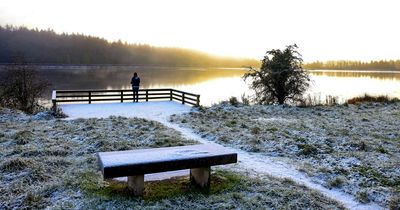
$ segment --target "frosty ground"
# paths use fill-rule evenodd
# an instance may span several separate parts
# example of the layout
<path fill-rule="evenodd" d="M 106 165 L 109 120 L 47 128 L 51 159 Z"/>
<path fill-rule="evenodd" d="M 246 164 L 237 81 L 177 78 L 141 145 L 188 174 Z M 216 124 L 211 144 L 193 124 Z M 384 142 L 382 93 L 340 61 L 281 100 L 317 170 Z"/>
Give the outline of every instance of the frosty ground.
<path fill-rule="evenodd" d="M 398 164 L 399 133 L 393 128 L 398 124 L 399 105 L 371 105 L 304 108 L 273 106 L 232 106 L 226 103 L 199 110 L 171 102 L 150 102 L 137 104 L 127 103 L 119 103 L 109 106 L 102 104 L 62 106 L 69 116 L 69 121 L 54 119 L 44 113 L 32 116 L 5 109 L 1 111 L 1 129 L 0 138 L 1 152 L 0 175 L 1 208 L 18 208 L 31 206 L 55 208 L 138 208 L 142 206 L 152 208 L 269 208 L 320 209 L 343 208 L 338 202 L 343 203 L 345 207 L 355 209 L 378 209 L 377 203 L 385 208 L 398 206 L 398 177 L 396 160 Z M 239 155 L 239 163 L 232 166 L 214 168 L 211 193 L 204 193 L 192 188 L 188 182 L 187 171 L 184 177 L 146 183 L 146 193 L 143 199 L 132 198 L 126 190 L 126 184 L 122 181 L 103 182 L 100 174 L 97 170 L 95 153 L 99 151 L 107 151 L 154 147 L 183 145 L 196 143 L 217 143 L 236 148 Z M 375 132 L 372 128 L 376 127 L 377 131 L 384 133 L 393 143 L 387 143 L 385 139 L 364 138 L 367 134 L 356 138 L 344 133 L 344 128 L 353 130 L 347 126 L 360 126 L 361 132 Z M 371 159 L 371 163 L 382 164 L 384 178 L 394 180 L 389 186 L 380 184 L 389 182 L 368 175 L 378 176 L 376 172 L 368 168 L 354 178 L 353 163 L 374 169 L 375 165 L 365 164 Z M 363 157 L 352 149 L 351 142 L 358 142 L 365 153 Z M 367 176 L 366 185 L 357 184 L 359 176 Z M 389 116 L 381 122 L 377 117 L 378 113 L 384 113 Z M 342 133 L 334 133 L 327 137 L 327 127 L 333 132 L 338 130 Z M 326 152 L 324 147 L 333 147 L 336 152 Z M 102 119 L 82 119 L 78 117 L 105 117 Z M 134 116 L 154 120 L 158 122 L 143 119 L 133 118 Z M 349 186 L 355 186 L 358 190 L 353 192 Z M 365 123 L 372 123 L 362 125 L 353 118 Z M 108 117 L 111 115 L 119 115 L 125 117 Z M 380 154 L 387 155 L 383 161 Z M 363 129 L 369 124 L 368 130 Z M 336 140 L 340 143 L 330 142 Z"/>
<path fill-rule="evenodd" d="M 307 174 L 315 183 L 319 183 L 327 188 L 335 189 L 354 195 L 361 203 L 376 203 L 385 208 L 399 209 L 400 195 L 400 134 L 398 130 L 400 126 L 400 103 L 389 104 L 373 103 L 354 105 L 322 106 L 303 108 L 284 106 L 247 106 L 243 105 L 233 106 L 228 103 L 222 103 L 196 112 L 192 112 L 181 115 L 175 115 L 170 118 L 171 123 L 178 123 L 195 131 L 204 138 L 224 145 L 255 153 L 278 162 L 284 162 Z"/>
<path fill-rule="evenodd" d="M 195 140 L 187 139 L 178 132 L 159 123 L 145 119 L 120 117 L 95 118 L 85 119 L 80 118 L 67 120 L 55 119 L 46 113 L 29 116 L 17 111 L 1 108 L 0 116 L 0 209 L 35 209 L 40 208 L 61 209 L 116 209 L 163 208 L 186 209 L 239 208 L 243 209 L 266 208 L 307 209 L 343 209 L 342 205 L 316 191 L 295 183 L 291 180 L 276 178 L 263 174 L 259 175 L 249 172 L 242 168 L 228 167 L 215 168 L 212 176 L 210 192 L 204 192 L 192 187 L 189 182 L 188 176 L 159 181 L 146 182 L 146 190 L 143 198 L 135 198 L 128 193 L 125 182 L 116 180 L 104 182 L 97 167 L 96 152 L 185 145 L 199 143 Z M 158 119 L 165 118 L 161 111 L 153 108 L 153 118 Z"/>

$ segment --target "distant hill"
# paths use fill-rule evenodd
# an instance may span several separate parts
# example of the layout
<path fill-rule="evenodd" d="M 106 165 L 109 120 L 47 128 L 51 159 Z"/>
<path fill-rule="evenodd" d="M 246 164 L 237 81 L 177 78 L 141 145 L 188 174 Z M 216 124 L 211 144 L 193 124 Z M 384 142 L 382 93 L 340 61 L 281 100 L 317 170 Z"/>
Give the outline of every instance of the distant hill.
<path fill-rule="evenodd" d="M 214 56 L 203 52 L 187 49 L 167 47 L 155 47 L 148 45 L 124 43 L 120 41 L 116 42 L 109 42 L 102 38 L 78 34 L 58 34 L 51 30 L 47 30 L 29 29 L 25 27 L 0 26 L 0 63 L 12 63 L 15 56 L 23 56 L 27 62 L 41 64 L 106 64 L 129 65 L 176 66 L 209 67 L 227 67 L 260 66 L 259 61 L 252 59 L 244 59 L 218 56 Z"/>
<path fill-rule="evenodd" d="M 391 70 L 400 71 L 400 60 L 389 60 L 371 61 L 367 62 L 355 61 L 339 60 L 341 61 L 330 61 L 322 62 L 318 61 L 310 63 L 303 64 L 303 68 L 311 70 L 321 69 L 342 70 Z"/>

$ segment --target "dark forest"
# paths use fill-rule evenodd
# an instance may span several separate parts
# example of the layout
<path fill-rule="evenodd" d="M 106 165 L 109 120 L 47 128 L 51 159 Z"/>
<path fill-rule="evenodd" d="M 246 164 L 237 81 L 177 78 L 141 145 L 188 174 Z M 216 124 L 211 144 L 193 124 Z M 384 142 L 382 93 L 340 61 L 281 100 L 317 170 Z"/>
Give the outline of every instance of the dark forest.
<path fill-rule="evenodd" d="M 84 65 L 93 64 L 132 65 L 170 66 L 213 67 L 232 67 L 255 66 L 259 66 L 259 61 L 252 59 L 233 58 L 229 57 L 215 56 L 202 52 L 188 49 L 167 47 L 156 47 L 145 44 L 132 44 L 120 41 L 114 42 L 110 42 L 102 38 L 80 34 L 58 34 L 50 29 L 46 30 L 30 29 L 23 27 L 6 26 L 4 27 L 0 26 L 0 63 L 12 63 L 16 56 L 23 57 L 27 62 L 37 64 L 80 64 Z"/>

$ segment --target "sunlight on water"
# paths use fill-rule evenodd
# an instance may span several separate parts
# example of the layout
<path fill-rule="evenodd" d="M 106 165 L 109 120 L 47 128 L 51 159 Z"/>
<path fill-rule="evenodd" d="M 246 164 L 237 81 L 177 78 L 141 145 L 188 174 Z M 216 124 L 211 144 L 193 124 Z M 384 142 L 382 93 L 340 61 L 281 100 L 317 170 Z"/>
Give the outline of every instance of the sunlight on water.
<path fill-rule="evenodd" d="M 193 84 L 184 84 L 180 85 L 178 84 L 171 87 L 179 90 L 184 90 L 191 93 L 200 94 L 201 96 L 201 104 L 208 106 L 214 104 L 212 103 L 217 103 L 224 100 L 228 100 L 232 95 L 240 99 L 242 94 L 246 93 L 246 96 L 251 91 L 248 89 L 246 84 L 240 76 L 234 76 L 236 77 L 231 77 L 211 79 L 200 82 Z M 148 88 L 165 88 L 165 86 L 155 85 Z"/>
<path fill-rule="evenodd" d="M 364 72 L 356 71 L 349 72 L 337 71 L 322 71 L 312 72 L 310 77 L 313 81 L 311 88 L 308 92 L 312 95 L 317 95 L 323 98 L 329 95 L 338 97 L 340 102 L 343 102 L 348 99 L 353 97 L 362 95 L 366 93 L 372 95 L 386 95 L 392 97 L 396 97 L 400 98 L 400 72 L 393 72 L 387 71 L 383 72 L 373 71 Z"/>
<path fill-rule="evenodd" d="M 184 68 L 148 67 L 117 67 L 84 67 L 69 69 L 66 66 L 65 69 L 51 69 L 40 70 L 41 75 L 51 82 L 52 86 L 46 95 L 49 100 L 51 96 L 51 90 L 56 89 L 131 89 L 130 80 L 134 71 L 138 72 L 141 79 L 141 88 L 172 88 L 201 95 L 201 104 L 208 106 L 224 100 L 228 100 L 231 96 L 235 96 L 240 100 L 242 94 L 249 95 L 253 93 L 242 78 L 245 71 L 240 69 L 219 69 Z M 307 94 L 319 97 L 324 100 L 325 96 L 337 96 L 340 102 L 344 102 L 347 99 L 367 93 L 373 95 L 386 95 L 400 98 L 400 72 L 393 72 L 387 71 L 383 72 L 375 71 L 364 72 L 358 71 L 347 72 L 341 71 L 334 71 L 320 70 L 311 72 L 311 78 L 313 82 L 310 89 Z"/>

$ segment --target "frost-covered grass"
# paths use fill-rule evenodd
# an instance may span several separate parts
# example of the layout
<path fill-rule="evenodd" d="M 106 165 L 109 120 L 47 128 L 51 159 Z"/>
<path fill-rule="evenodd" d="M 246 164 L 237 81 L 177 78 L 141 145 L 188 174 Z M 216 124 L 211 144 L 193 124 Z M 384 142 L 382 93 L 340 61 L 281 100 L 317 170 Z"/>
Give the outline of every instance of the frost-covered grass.
<path fill-rule="evenodd" d="M 342 209 L 341 205 L 323 196 L 319 193 L 298 185 L 289 180 L 271 178 L 267 176 L 251 177 L 244 172 L 233 172 L 226 169 L 213 171 L 210 192 L 200 190 L 190 185 L 188 176 L 166 180 L 146 182 L 145 186 L 146 190 L 143 198 L 134 198 L 127 189 L 126 183 L 115 180 L 104 181 L 97 167 L 96 153 L 102 151 L 126 150 L 138 148 L 161 147 L 193 144 L 198 142 L 185 139 L 176 131 L 166 127 L 157 122 L 135 118 L 113 117 L 102 119 L 78 119 L 70 121 L 55 119 L 45 114 L 34 116 L 28 116 L 19 112 L 0 108 L 0 209 L 40 209 L 44 208 L 57 209 L 138 209 L 146 208 L 159 209 L 190 209 L 238 208 L 247 209 L 261 208 L 314 209 Z"/>
<path fill-rule="evenodd" d="M 400 186 L 400 103 L 383 104 L 379 103 L 372 103 L 356 105 L 321 106 L 305 108 L 282 106 L 264 106 L 258 105 L 246 106 L 242 105 L 234 106 L 227 103 L 223 103 L 207 108 L 202 108 L 197 112 L 172 116 L 170 121 L 193 129 L 203 137 L 222 144 L 265 155 L 290 163 L 313 178 L 317 182 L 329 188 L 336 188 L 354 195 L 362 202 L 375 202 L 385 207 L 399 208 Z"/>
<path fill-rule="evenodd" d="M 159 123 L 143 119 L 133 118 L 112 117 L 104 119 L 80 119 L 69 121 L 52 119 L 48 120 L 35 120 L 36 116 L 31 117 L 18 112 L 6 109 L 0 109 L 0 120 L 0 209 L 9 208 L 40 208 L 53 205 L 54 201 L 66 202 L 81 196 L 81 189 L 75 183 L 79 181 L 82 175 L 91 171 L 100 179 L 101 175 L 97 171 L 97 165 L 96 152 L 126 150 L 138 148 L 177 146 L 198 143 L 194 141 L 185 139 L 176 131 L 165 127 Z"/>
<path fill-rule="evenodd" d="M 274 209 L 344 209 L 341 205 L 322 196 L 317 192 L 308 189 L 302 186 L 299 186 L 288 180 L 275 179 L 270 177 L 254 177 L 250 178 L 244 174 L 222 170 L 218 170 L 211 175 L 211 189 L 207 192 L 193 187 L 190 183 L 188 177 L 181 177 L 169 180 L 149 182 L 145 183 L 146 190 L 143 198 L 133 198 L 126 190 L 126 186 L 119 183 L 114 183 L 102 186 L 96 180 L 92 180 L 95 184 L 93 188 L 89 188 L 89 196 L 85 198 L 85 202 L 81 207 L 85 209 L 127 209 L 131 208 L 136 209 L 240 209 L 265 209 L 269 208 Z"/>

